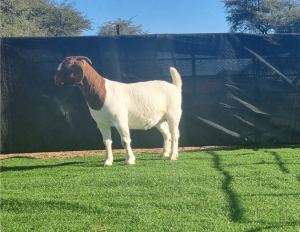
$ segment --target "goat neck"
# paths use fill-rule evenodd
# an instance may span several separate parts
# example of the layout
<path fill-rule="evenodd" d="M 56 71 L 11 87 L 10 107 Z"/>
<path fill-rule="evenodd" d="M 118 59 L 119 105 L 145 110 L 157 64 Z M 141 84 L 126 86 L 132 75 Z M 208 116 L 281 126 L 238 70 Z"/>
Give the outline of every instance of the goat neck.
<path fill-rule="evenodd" d="M 83 69 L 84 76 L 82 80 L 78 85 L 82 92 L 90 108 L 94 110 L 101 110 L 102 107 L 104 103 L 106 96 L 105 79 L 96 72 L 90 65 L 85 62 Z"/>

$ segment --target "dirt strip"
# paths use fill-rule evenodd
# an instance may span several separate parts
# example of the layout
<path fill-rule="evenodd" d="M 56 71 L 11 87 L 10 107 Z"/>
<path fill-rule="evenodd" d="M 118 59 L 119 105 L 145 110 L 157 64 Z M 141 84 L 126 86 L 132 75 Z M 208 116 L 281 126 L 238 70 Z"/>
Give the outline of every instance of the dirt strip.
<path fill-rule="evenodd" d="M 83 151 L 71 151 L 53 152 L 49 152 L 27 153 L 4 154 L 0 155 L 0 159 L 15 158 L 37 158 L 46 159 L 53 158 L 60 159 L 76 157 L 91 156 L 101 155 L 105 155 L 105 150 L 87 150 Z M 201 147 L 181 147 L 180 146 L 179 151 L 183 152 L 188 151 L 199 151 L 210 150 L 227 148 L 229 146 L 203 146 Z M 162 148 L 153 148 L 149 149 L 133 149 L 134 154 L 151 153 L 156 153 L 158 154 L 162 152 Z M 124 154 L 126 153 L 124 149 L 114 149 L 113 152 L 115 154 Z"/>

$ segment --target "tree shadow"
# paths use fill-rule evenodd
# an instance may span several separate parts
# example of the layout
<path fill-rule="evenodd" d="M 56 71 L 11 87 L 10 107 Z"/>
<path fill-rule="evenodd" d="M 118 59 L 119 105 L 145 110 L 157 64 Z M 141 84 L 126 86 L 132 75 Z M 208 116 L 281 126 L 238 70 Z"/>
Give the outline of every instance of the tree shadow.
<path fill-rule="evenodd" d="M 210 154 L 213 158 L 214 166 L 224 177 L 225 178 L 222 185 L 222 189 L 227 196 L 228 196 L 228 200 L 230 211 L 230 216 L 233 222 L 239 222 L 242 220 L 243 216 L 243 210 L 240 202 L 239 197 L 231 187 L 231 183 L 233 179 L 233 177 L 226 171 L 224 169 L 221 164 L 221 160 L 219 155 L 212 151 L 209 151 L 208 154 Z"/>
<path fill-rule="evenodd" d="M 12 171 L 19 171 L 32 170 L 37 169 L 50 168 L 66 166 L 71 165 L 80 164 L 84 162 L 68 162 L 64 163 L 51 165 L 45 165 L 27 166 L 1 166 L 0 169 L 1 172 Z"/>

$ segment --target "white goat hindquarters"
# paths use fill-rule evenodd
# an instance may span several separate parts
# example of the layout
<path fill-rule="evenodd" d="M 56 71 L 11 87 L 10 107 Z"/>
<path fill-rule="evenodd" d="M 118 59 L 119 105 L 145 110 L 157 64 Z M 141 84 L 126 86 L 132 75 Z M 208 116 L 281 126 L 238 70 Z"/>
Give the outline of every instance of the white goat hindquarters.
<path fill-rule="evenodd" d="M 127 91 L 128 95 L 128 100 L 127 104 L 128 110 L 128 124 L 130 129 L 144 129 L 146 130 L 155 126 L 166 120 L 166 115 L 169 111 L 169 108 L 176 102 L 172 101 L 176 96 L 177 90 L 175 86 L 166 82 L 160 81 L 153 81 L 149 82 L 142 82 L 128 85 Z"/>

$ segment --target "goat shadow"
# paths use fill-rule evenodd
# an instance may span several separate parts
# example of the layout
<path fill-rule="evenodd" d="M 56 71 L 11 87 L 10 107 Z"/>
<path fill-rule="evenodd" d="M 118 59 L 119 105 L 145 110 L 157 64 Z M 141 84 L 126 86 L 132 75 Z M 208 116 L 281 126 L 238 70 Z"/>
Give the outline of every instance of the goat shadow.
<path fill-rule="evenodd" d="M 71 165 L 75 165 L 83 163 L 84 162 L 65 162 L 67 163 L 63 163 L 51 165 L 44 165 L 26 166 L 0 166 L 0 170 L 1 172 L 12 171 L 22 171 L 38 169 L 51 168 L 66 166 Z"/>

